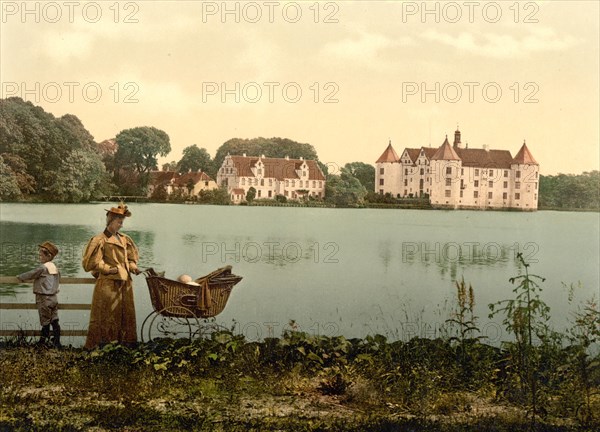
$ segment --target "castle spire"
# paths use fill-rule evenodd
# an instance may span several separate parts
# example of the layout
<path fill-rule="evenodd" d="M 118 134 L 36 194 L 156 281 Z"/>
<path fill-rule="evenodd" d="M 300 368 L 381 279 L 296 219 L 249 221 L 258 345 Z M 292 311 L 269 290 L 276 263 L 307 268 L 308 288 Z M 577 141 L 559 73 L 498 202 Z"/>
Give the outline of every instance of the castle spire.
<path fill-rule="evenodd" d="M 457 124 L 457 128 L 455 132 L 453 147 L 456 148 L 462 148 L 461 137 L 461 133 Z"/>

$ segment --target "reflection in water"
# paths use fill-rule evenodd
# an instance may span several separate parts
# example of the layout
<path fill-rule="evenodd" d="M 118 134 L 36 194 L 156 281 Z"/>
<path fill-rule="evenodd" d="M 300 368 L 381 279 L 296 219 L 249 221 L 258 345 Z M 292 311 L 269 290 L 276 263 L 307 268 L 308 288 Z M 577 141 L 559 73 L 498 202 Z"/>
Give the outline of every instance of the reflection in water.
<path fill-rule="evenodd" d="M 63 277 L 89 277 L 83 270 L 81 264 L 83 250 L 91 237 L 98 234 L 88 226 L 36 224 L 12 222 L 1 222 L 2 240 L 0 247 L 0 276 L 15 276 L 39 265 L 38 254 L 38 245 L 48 239 L 57 245 L 59 253 L 54 260 Z M 150 266 L 153 262 L 153 250 L 154 232 L 147 232 L 134 231 L 128 233 L 140 247 L 140 254 Z M 13 296 L 17 293 L 31 290 L 31 284 L 10 285 L 0 286 L 0 296 Z"/>
<path fill-rule="evenodd" d="M 472 267 L 496 267 L 505 268 L 510 264 L 520 269 L 520 262 L 517 258 L 518 252 L 527 255 L 528 251 L 536 251 L 537 244 L 529 243 L 522 246 L 518 243 L 509 244 L 494 242 L 481 243 L 477 242 L 465 242 L 461 243 L 455 242 L 402 242 L 402 262 L 411 265 L 415 264 L 429 266 L 436 265 L 442 276 L 446 276 L 449 271 L 451 280 L 457 280 L 458 271 L 464 271 Z M 530 253 L 531 258 L 528 262 L 536 262 L 534 254 Z M 385 243 L 380 248 L 390 247 Z"/>

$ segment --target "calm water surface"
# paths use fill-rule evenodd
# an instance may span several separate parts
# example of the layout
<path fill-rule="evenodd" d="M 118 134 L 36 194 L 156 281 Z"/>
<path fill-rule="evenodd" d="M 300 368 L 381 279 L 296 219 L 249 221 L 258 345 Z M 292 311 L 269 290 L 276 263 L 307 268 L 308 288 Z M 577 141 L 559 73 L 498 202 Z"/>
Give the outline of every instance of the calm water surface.
<path fill-rule="evenodd" d="M 123 231 L 131 235 L 140 248 L 140 266 L 164 270 L 172 279 L 183 273 L 198 277 L 229 263 L 244 279 L 234 290 L 224 311 L 217 320 L 252 339 L 280 334 L 292 319 L 304 330 L 312 333 L 358 337 L 380 332 L 394 339 L 407 339 L 415 335 L 435 336 L 449 313 L 455 293 L 454 282 L 463 278 L 474 287 L 480 325 L 492 343 L 508 337 L 502 334 L 498 319 L 489 321 L 487 303 L 511 297 L 513 287 L 507 279 L 522 272 L 515 253 L 522 252 L 531 265 L 531 272 L 545 277 L 543 297 L 552 309 L 552 324 L 559 329 L 564 328 L 579 303 L 599 294 L 600 220 L 597 213 L 547 212 L 527 213 L 505 212 L 327 209 L 147 204 L 131 203 L 133 217 L 127 219 Z M 37 263 L 36 245 L 45 240 L 54 241 L 61 250 L 56 262 L 64 276 L 87 277 L 80 264 L 82 250 L 89 238 L 104 229 L 104 211 L 108 204 L 65 205 L 51 204 L 1 204 L 0 209 L 1 245 L 0 275 L 12 276 L 29 269 Z M 16 325 L 27 328 L 38 328 L 36 311 L 1 311 L 0 322 L 4 328 Z M 138 325 L 152 310 L 144 277 L 134 276 L 135 295 Z M 31 287 L 27 285 L 0 286 L 0 302 L 33 302 Z M 87 302 L 91 300 L 92 286 L 63 286 L 58 299 L 64 303 Z M 87 328 L 88 312 L 63 311 L 60 318 L 67 328 Z M 571 284 L 576 287 L 573 301 L 569 304 L 568 295 Z"/>

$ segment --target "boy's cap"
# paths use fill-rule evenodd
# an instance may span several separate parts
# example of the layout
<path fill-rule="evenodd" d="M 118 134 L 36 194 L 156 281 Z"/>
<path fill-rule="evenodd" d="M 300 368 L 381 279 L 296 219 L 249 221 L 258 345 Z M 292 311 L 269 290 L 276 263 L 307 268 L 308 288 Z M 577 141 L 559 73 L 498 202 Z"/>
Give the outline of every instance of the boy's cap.
<path fill-rule="evenodd" d="M 38 244 L 39 247 L 44 249 L 48 251 L 52 256 L 53 259 L 56 255 L 57 255 L 59 251 L 57 247 L 52 243 L 48 241 L 46 241 L 39 245 Z"/>

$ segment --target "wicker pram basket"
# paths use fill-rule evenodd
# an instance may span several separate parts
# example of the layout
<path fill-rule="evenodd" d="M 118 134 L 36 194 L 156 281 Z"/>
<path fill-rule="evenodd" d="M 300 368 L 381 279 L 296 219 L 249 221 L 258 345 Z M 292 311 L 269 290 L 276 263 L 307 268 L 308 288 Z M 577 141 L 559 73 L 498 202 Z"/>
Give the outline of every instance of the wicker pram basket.
<path fill-rule="evenodd" d="M 149 290 L 152 305 L 155 312 L 163 316 L 189 318 L 211 318 L 222 312 L 235 285 L 242 280 L 242 277 L 231 273 L 232 266 L 226 266 L 195 280 L 198 285 L 192 285 L 165 278 L 158 274 L 152 269 L 146 270 L 146 279 Z"/>

